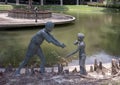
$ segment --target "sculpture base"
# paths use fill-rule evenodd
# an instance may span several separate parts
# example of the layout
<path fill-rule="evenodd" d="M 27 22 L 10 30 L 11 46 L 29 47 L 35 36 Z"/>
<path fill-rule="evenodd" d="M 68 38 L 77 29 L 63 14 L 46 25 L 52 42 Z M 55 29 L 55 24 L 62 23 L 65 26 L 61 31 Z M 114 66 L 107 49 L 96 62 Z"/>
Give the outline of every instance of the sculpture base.
<path fill-rule="evenodd" d="M 24 10 L 18 9 L 20 10 L 14 9 L 12 11 L 11 9 L 8 13 L 8 17 L 16 18 L 27 19 L 35 19 L 36 18 L 36 14 L 34 10 Z M 37 19 L 39 19 L 50 18 L 52 16 L 52 12 L 48 11 L 37 11 Z"/>

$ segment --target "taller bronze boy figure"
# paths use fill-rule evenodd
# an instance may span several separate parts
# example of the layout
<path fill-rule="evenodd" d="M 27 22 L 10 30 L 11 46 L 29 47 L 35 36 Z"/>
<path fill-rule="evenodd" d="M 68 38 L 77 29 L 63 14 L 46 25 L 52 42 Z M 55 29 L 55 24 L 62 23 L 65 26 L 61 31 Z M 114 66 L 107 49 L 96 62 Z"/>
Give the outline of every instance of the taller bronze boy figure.
<path fill-rule="evenodd" d="M 16 70 L 15 75 L 20 74 L 20 72 L 21 68 L 22 68 L 26 65 L 29 60 L 33 55 L 37 54 L 41 60 L 40 68 L 40 72 L 43 73 L 45 72 L 45 57 L 40 46 L 45 39 L 48 43 L 52 43 L 57 46 L 64 48 L 65 46 L 65 45 L 54 38 L 50 33 L 54 27 L 54 24 L 52 22 L 48 22 L 45 24 L 45 27 L 46 28 L 42 29 L 33 36 L 29 45 L 28 48 L 25 59 L 23 61 L 20 65 L 18 69 Z"/>

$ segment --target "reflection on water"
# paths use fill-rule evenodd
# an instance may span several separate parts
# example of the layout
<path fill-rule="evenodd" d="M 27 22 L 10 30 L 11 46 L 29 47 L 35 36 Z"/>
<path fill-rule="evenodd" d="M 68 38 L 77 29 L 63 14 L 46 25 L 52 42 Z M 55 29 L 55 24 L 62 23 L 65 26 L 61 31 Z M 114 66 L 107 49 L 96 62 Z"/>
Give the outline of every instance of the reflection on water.
<path fill-rule="evenodd" d="M 104 52 L 99 52 L 99 53 L 89 56 L 86 58 L 86 64 L 94 64 L 94 60 L 97 59 L 98 64 L 101 60 L 102 62 L 103 63 L 108 63 L 112 61 L 113 57 L 116 58 L 118 58 L 107 54 Z M 79 60 L 74 60 L 68 64 L 70 65 L 68 66 L 74 66 L 79 65 Z"/>
<path fill-rule="evenodd" d="M 75 13 L 66 13 L 76 17 L 76 21 L 74 23 L 66 25 L 58 26 L 56 26 L 52 33 L 58 40 L 65 43 L 67 47 L 64 49 L 59 48 L 51 44 L 48 44 L 46 41 L 42 46 L 45 54 L 47 54 L 46 49 L 49 48 L 55 48 L 49 51 L 52 53 L 45 56 L 49 56 L 52 54 L 55 56 L 64 56 L 68 54 L 70 52 L 76 49 L 76 46 L 73 45 L 73 43 L 76 39 L 77 35 L 77 33 L 81 32 L 85 34 L 86 50 L 86 54 L 89 56 L 93 55 L 99 52 L 103 51 L 111 55 L 115 56 L 119 56 L 120 54 L 119 49 L 120 51 L 120 44 L 119 46 L 120 38 L 120 21 L 119 23 L 120 18 L 120 14 L 82 14 L 77 12 Z M 30 29 L 32 30 L 28 30 L 10 31 L 0 31 L 0 58 L 4 59 L 5 61 L 5 56 L 7 57 L 9 56 L 12 62 L 13 55 L 17 60 L 18 58 L 16 57 L 20 57 L 19 60 L 20 62 L 24 57 L 26 48 L 31 38 L 39 29 Z M 2 60 L 0 61 L 1 63 L 2 61 Z"/>

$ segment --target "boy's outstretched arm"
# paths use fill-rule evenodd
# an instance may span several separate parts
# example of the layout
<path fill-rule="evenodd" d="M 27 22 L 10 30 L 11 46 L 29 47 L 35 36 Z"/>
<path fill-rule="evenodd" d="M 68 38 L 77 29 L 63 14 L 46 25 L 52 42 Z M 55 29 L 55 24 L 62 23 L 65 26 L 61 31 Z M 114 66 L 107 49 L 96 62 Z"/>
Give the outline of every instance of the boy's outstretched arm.
<path fill-rule="evenodd" d="M 60 42 L 58 40 L 53 37 L 54 36 L 49 33 L 49 36 L 56 42 Z"/>
<path fill-rule="evenodd" d="M 79 51 L 79 48 L 74 51 L 68 54 L 66 57 L 67 58 L 76 53 Z"/>
<path fill-rule="evenodd" d="M 54 39 L 54 36 L 49 33 L 49 35 L 56 43 L 60 43 L 62 46 L 62 48 L 66 47 L 64 43 L 59 42 L 55 37 Z"/>
<path fill-rule="evenodd" d="M 53 39 L 53 36 L 49 34 L 45 33 L 42 35 L 44 36 L 46 41 L 50 43 L 52 43 L 57 46 L 64 48 L 66 46 L 64 44 L 59 42 L 59 41 Z"/>

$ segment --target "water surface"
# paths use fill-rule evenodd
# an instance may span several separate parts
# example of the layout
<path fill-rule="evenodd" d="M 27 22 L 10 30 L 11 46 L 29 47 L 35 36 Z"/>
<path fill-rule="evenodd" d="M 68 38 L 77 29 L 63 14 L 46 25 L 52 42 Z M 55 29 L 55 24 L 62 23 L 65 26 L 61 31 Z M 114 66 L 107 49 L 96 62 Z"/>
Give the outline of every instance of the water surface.
<path fill-rule="evenodd" d="M 66 48 L 63 49 L 55 46 L 51 44 L 49 44 L 45 41 L 42 46 L 44 52 L 47 57 L 48 60 L 54 61 L 57 60 L 53 58 L 57 58 L 54 56 L 59 56 L 63 57 L 65 56 L 72 51 L 74 51 L 77 47 L 78 46 L 74 46 L 73 43 L 77 38 L 77 33 L 81 32 L 85 34 L 86 52 L 87 56 L 93 56 L 99 53 L 103 52 L 106 54 L 114 57 L 115 56 L 120 56 L 120 44 L 119 46 L 120 38 L 120 14 L 102 14 L 94 13 L 88 14 L 76 12 L 72 13 L 69 12 L 65 14 L 69 14 L 75 16 L 76 18 L 75 22 L 70 24 L 58 26 L 55 26 L 55 27 L 52 33 L 58 40 L 65 43 L 66 44 Z M 38 27 L 40 28 L 35 28 L 23 30 L 5 31 L 0 31 L 0 63 L 10 62 L 11 61 L 15 63 L 13 64 L 19 64 L 16 60 L 20 61 L 24 58 L 27 47 L 32 36 L 43 27 Z M 76 58 L 77 56 L 77 54 L 73 56 Z M 102 56 L 104 56 L 103 54 Z"/>

